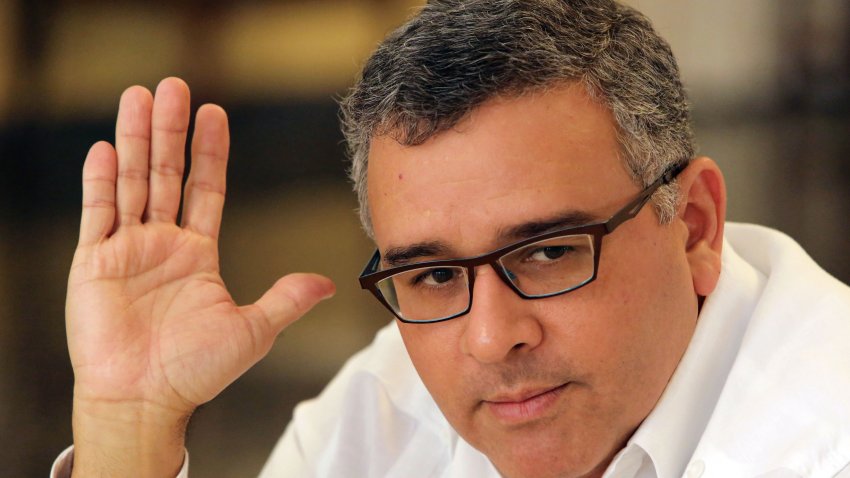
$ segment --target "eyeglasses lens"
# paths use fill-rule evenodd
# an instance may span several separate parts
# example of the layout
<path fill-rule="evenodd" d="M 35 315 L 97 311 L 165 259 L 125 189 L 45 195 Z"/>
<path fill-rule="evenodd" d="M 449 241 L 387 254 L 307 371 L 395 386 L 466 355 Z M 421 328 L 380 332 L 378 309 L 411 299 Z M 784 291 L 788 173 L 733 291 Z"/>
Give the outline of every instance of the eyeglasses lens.
<path fill-rule="evenodd" d="M 594 274 L 594 243 L 592 235 L 567 235 L 540 241 L 515 250 L 501 257 L 498 262 L 507 278 L 527 297 L 543 297 L 560 293 L 579 287 L 590 280 Z M 417 268 L 393 275 L 377 283 L 378 288 L 386 301 L 398 315 L 408 321 L 425 322 L 451 317 L 464 312 L 470 305 L 469 279 L 466 267 L 452 266 L 439 266 Z"/>

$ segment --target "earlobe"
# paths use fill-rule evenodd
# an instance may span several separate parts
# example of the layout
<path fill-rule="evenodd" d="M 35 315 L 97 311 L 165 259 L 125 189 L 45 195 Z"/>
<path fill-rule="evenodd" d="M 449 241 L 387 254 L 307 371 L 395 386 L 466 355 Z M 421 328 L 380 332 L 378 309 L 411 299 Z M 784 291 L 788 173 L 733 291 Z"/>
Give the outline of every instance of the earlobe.
<path fill-rule="evenodd" d="M 707 296 L 714 290 L 720 273 L 726 205 L 726 193 L 724 179 L 718 166 L 710 158 L 700 157 L 693 160 L 686 170 L 681 173 L 678 180 L 680 189 L 681 201 L 677 217 L 685 224 L 687 230 L 686 249 L 687 258 L 691 271 L 695 292 L 700 296 Z"/>
<path fill-rule="evenodd" d="M 688 251 L 688 262 L 690 267 L 693 280 L 694 290 L 698 296 L 704 297 L 709 295 L 714 289 L 719 278 L 721 263 L 720 254 L 707 247 L 707 243 L 703 241 L 699 241 L 695 246 Z"/>

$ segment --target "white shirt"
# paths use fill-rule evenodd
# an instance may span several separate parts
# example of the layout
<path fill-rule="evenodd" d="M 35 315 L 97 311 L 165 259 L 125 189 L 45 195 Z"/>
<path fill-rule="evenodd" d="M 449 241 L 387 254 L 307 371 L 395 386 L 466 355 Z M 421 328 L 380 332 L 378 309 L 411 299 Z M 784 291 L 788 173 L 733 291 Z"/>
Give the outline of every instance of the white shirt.
<path fill-rule="evenodd" d="M 822 271 L 789 237 L 763 227 L 727 224 L 720 279 L 714 292 L 704 302 L 693 338 L 659 402 L 610 465 L 603 478 L 742 477 L 780 478 L 801 477 L 850 477 L 850 289 Z M 289 425 L 259 477 L 396 477 L 483 478 L 500 476 L 488 459 L 458 436 L 442 415 L 413 368 L 394 323 L 381 330 L 372 344 L 349 360 L 318 398 L 299 404 Z M 54 463 L 54 471 L 68 461 L 68 451 Z M 188 477 L 188 457 L 179 478 Z"/>

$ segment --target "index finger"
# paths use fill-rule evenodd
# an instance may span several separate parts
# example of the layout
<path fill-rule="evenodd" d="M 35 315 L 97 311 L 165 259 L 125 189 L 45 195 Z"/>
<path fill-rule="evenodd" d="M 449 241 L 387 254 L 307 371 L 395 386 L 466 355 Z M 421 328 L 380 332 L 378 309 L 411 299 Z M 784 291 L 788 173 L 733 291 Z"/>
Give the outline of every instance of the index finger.
<path fill-rule="evenodd" d="M 227 116 L 223 109 L 217 105 L 207 104 L 198 109 L 196 116 L 195 131 L 193 135 L 190 172 L 185 188 L 182 226 L 213 238 L 217 238 L 219 233 L 226 189 L 226 169 L 229 150 L 229 136 Z"/>

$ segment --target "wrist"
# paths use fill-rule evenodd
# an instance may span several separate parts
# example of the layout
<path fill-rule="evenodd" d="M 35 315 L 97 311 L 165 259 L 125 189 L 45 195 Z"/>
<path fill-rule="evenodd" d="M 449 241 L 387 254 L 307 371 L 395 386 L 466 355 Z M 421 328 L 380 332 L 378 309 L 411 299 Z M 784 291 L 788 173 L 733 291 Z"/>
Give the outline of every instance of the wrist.
<path fill-rule="evenodd" d="M 83 399 L 75 396 L 72 419 L 75 450 L 73 476 L 110 476 L 175 477 L 184 463 L 185 433 L 191 412 L 173 409 L 149 402 L 123 401 L 104 401 Z"/>

